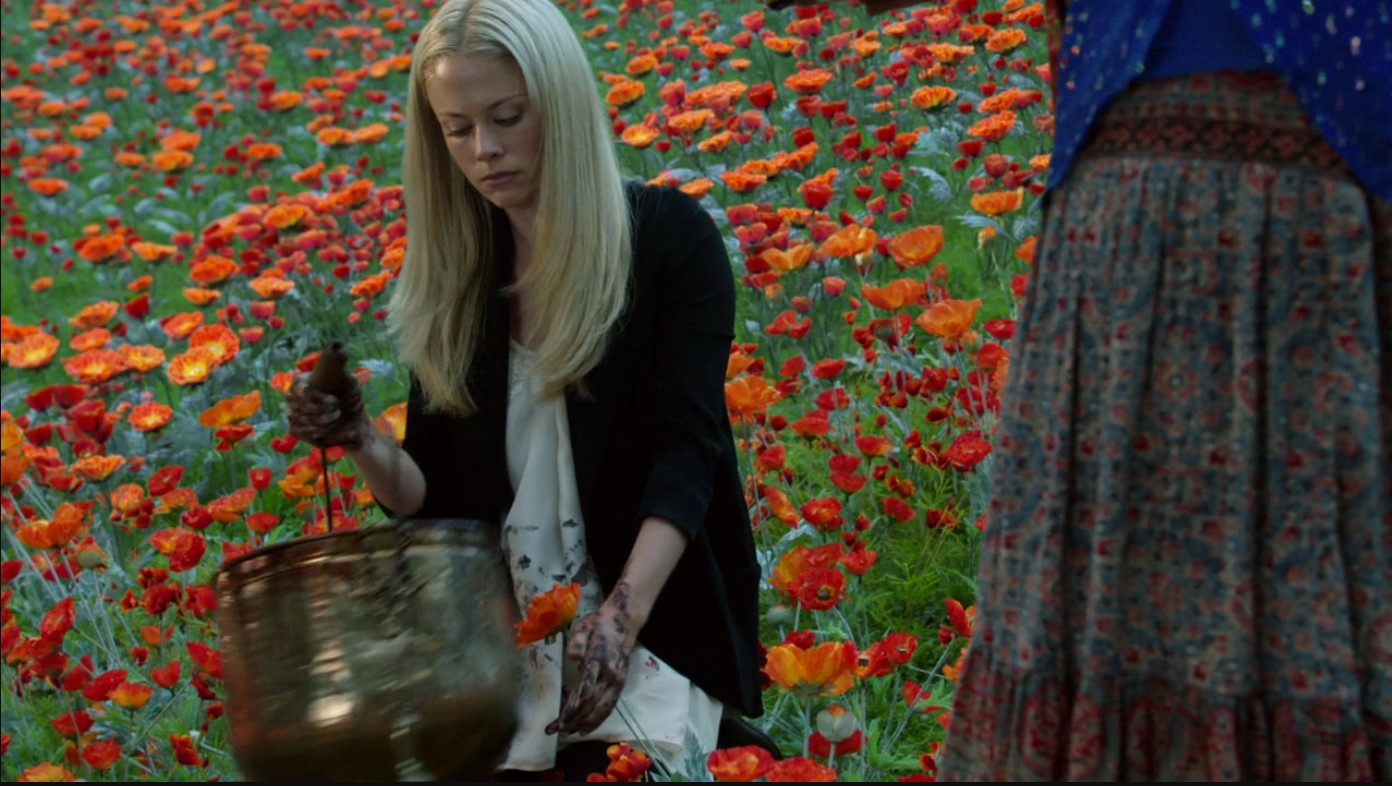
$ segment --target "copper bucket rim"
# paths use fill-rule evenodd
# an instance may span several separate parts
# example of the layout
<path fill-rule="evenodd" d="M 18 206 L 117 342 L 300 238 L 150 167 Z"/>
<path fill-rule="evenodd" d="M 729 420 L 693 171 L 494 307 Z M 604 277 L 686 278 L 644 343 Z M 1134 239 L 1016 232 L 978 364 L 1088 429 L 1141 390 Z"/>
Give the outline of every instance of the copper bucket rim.
<path fill-rule="evenodd" d="M 238 572 L 248 563 L 254 560 L 274 557 L 281 552 L 310 548 L 325 542 L 376 536 L 381 532 L 404 526 L 412 530 L 423 529 L 428 525 L 433 529 L 446 528 L 453 530 L 475 532 L 490 537 L 494 535 L 495 525 L 485 520 L 466 517 L 410 518 L 396 520 L 392 523 L 363 526 L 352 529 L 343 529 L 310 535 L 303 535 L 258 547 L 224 562 L 217 572 L 219 577 Z"/>

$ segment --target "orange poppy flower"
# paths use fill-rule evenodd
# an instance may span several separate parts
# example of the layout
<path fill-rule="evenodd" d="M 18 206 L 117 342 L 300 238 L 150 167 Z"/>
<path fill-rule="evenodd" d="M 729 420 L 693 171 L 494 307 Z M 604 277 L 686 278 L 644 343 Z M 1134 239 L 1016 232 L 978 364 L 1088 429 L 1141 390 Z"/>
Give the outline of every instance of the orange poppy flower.
<path fill-rule="evenodd" d="M 377 122 L 357 129 L 351 132 L 350 139 L 351 143 L 364 144 L 372 144 L 380 141 L 386 137 L 390 131 L 390 127 L 383 123 Z"/>
<path fill-rule="evenodd" d="M 699 130 L 716 117 L 714 112 L 707 108 L 702 108 L 685 111 L 675 115 L 667 120 L 668 129 L 673 129 L 679 133 L 688 136 Z"/>
<path fill-rule="evenodd" d="M 389 269 L 380 273 L 369 276 L 354 284 L 350 289 L 350 294 L 359 297 L 374 297 L 382 293 L 393 278 L 393 273 Z"/>
<path fill-rule="evenodd" d="M 518 646 L 525 646 L 548 638 L 570 624 L 577 612 L 581 591 L 580 585 L 576 582 L 565 586 L 557 583 L 552 589 L 538 594 L 529 601 L 526 617 L 517 624 L 516 642 Z"/>
<path fill-rule="evenodd" d="M 935 303 L 917 317 L 916 323 L 927 332 L 951 341 L 959 339 L 970 329 L 982 300 L 959 300 L 951 299 Z"/>
<path fill-rule="evenodd" d="M 157 262 L 172 257 L 178 249 L 171 245 L 156 244 L 144 241 L 137 241 L 131 245 L 131 250 L 145 262 Z"/>
<path fill-rule="evenodd" d="M 1018 28 L 1009 28 L 996 31 L 989 36 L 985 45 L 988 50 L 995 53 L 1003 53 L 1014 49 L 1025 43 L 1028 39 L 1028 33 Z"/>
<path fill-rule="evenodd" d="M 265 223 L 279 231 L 295 225 L 313 212 L 309 208 L 300 204 L 279 204 L 268 210 L 264 217 Z"/>
<path fill-rule="evenodd" d="M 232 359 L 240 350 L 240 340 L 235 332 L 225 325 L 221 324 L 211 324 L 199 327 L 193 331 L 190 337 L 190 349 L 205 348 L 210 350 L 214 353 L 216 365 L 221 365 Z"/>
<path fill-rule="evenodd" d="M 157 169 L 164 172 L 171 172 L 185 169 L 194 163 L 194 155 L 184 150 L 161 150 L 152 154 L 151 163 Z"/>
<path fill-rule="evenodd" d="M 849 224 L 836 232 L 825 240 L 820 249 L 830 256 L 842 258 L 853 257 L 863 254 L 873 249 L 878 239 L 877 233 L 872 229 L 855 224 Z"/>
<path fill-rule="evenodd" d="M 945 86 L 925 86 L 914 91 L 910 97 L 910 102 L 917 108 L 926 110 L 948 105 L 955 101 L 958 93 L 953 89 Z"/>
<path fill-rule="evenodd" d="M 248 394 L 232 396 L 220 400 L 199 415 L 199 423 L 206 427 L 215 428 L 246 419 L 257 412 L 261 405 L 261 394 L 259 390 L 255 390 Z"/>
<path fill-rule="evenodd" d="M 717 111 L 723 112 L 742 98 L 748 90 L 748 84 L 738 80 L 727 80 L 700 87 L 687 93 L 683 100 L 683 104 L 687 107 L 694 107 L 705 106 Z"/>
<path fill-rule="evenodd" d="M 790 89 L 802 95 L 812 95 L 818 93 L 834 76 L 829 70 L 818 68 L 813 68 L 794 73 L 784 79 L 783 84 Z"/>
<path fill-rule="evenodd" d="M 177 340 L 186 338 L 195 330 L 204 324 L 205 316 L 203 312 L 197 311 L 185 311 L 161 319 L 161 326 L 170 338 Z"/>
<path fill-rule="evenodd" d="M 60 765 L 44 762 L 27 768 L 18 776 L 17 781 L 34 782 L 74 782 L 78 780 L 77 774 Z M 30 28 L 41 29 L 37 26 L 44 20 L 36 20 L 30 23 Z"/>
<path fill-rule="evenodd" d="M 29 186 L 34 192 L 44 196 L 53 196 L 67 190 L 71 185 L 65 180 L 57 178 L 45 178 L 35 178 L 29 181 Z"/>
<path fill-rule="evenodd" d="M 124 457 L 116 455 L 92 455 L 88 454 L 78 459 L 71 465 L 71 469 L 76 473 L 92 481 L 99 481 L 108 477 L 119 468 L 125 465 L 126 461 Z"/>
<path fill-rule="evenodd" d="M 800 576 L 809 569 L 829 568 L 835 566 L 844 554 L 845 550 L 841 543 L 834 542 L 817 547 L 796 546 L 783 554 L 770 577 L 770 584 L 779 592 L 791 600 L 795 595 L 794 589 Z"/>
<path fill-rule="evenodd" d="M 979 137 L 988 141 L 998 141 L 1005 137 L 1014 126 L 1016 121 L 1016 116 L 1014 112 L 1007 110 L 1003 110 L 979 121 L 967 129 L 967 133 L 971 136 Z"/>
<path fill-rule="evenodd" d="M 786 251 L 773 247 L 767 248 L 761 256 L 764 262 L 774 269 L 784 272 L 796 270 L 804 267 L 811 258 L 813 250 L 812 244 L 804 243 L 791 247 Z"/>
<path fill-rule="evenodd" d="M 165 353 L 161 348 L 151 345 L 123 345 L 117 349 L 129 368 L 146 373 L 162 365 L 166 359 Z"/>
<path fill-rule="evenodd" d="M 712 153 L 719 153 L 724 151 L 729 145 L 733 139 L 733 134 L 730 130 L 725 130 L 704 139 L 698 145 L 698 149 L 703 152 Z"/>
<path fill-rule="evenodd" d="M 1008 191 L 999 191 L 976 194 L 971 199 L 971 206 L 977 211 L 989 216 L 998 216 L 1019 209 L 1023 201 L 1023 187 Z"/>
<path fill-rule="evenodd" d="M 126 483 L 113 490 L 108 498 L 112 508 L 123 515 L 127 515 L 137 512 L 142 505 L 146 498 L 145 490 L 141 485 L 134 483 Z"/>
<path fill-rule="evenodd" d="M 0 427 L 0 451 L 8 452 L 24 443 L 26 438 L 24 432 L 17 423 L 12 420 L 6 419 Z M 9 413 L 7 411 L 4 415 L 8 418 Z"/>
<path fill-rule="evenodd" d="M 888 249 L 893 259 L 904 266 L 917 266 L 932 260 L 942 249 L 944 242 L 943 227 L 936 225 L 923 225 L 898 234 L 888 242 Z"/>
<path fill-rule="evenodd" d="M 644 124 L 637 124 L 625 127 L 620 137 L 624 143 L 637 148 L 644 148 L 653 142 L 661 133 L 657 128 Z"/>
<path fill-rule="evenodd" d="M 31 463 L 32 459 L 21 453 L 6 453 L 0 460 L 0 485 L 7 487 L 18 482 Z"/>
<path fill-rule="evenodd" d="M 753 190 L 767 181 L 766 175 L 749 173 L 736 170 L 725 170 L 720 176 L 722 180 L 729 189 L 737 193 L 745 193 Z"/>
<path fill-rule="evenodd" d="M 175 129 L 160 139 L 161 148 L 165 150 L 184 151 L 192 151 L 201 143 L 201 133 L 179 129 Z"/>
<path fill-rule="evenodd" d="M 783 396 L 779 389 L 771 384 L 761 376 L 752 376 L 746 375 L 726 383 L 725 394 L 727 409 L 730 415 L 746 419 L 750 419 L 764 412 L 767 407 L 780 400 Z"/>
<path fill-rule="evenodd" d="M 254 486 L 246 486 L 231 493 L 218 498 L 208 503 L 206 507 L 213 519 L 223 523 L 229 523 L 237 520 L 250 506 L 254 502 L 257 492 Z"/>
<path fill-rule="evenodd" d="M 707 758 L 707 769 L 717 782 L 752 782 L 763 776 L 774 764 L 773 756 L 761 746 L 751 745 L 732 748 L 718 749 L 711 752 Z"/>
<path fill-rule="evenodd" d="M 739 350 L 731 353 L 727 362 L 726 376 L 727 380 L 735 378 L 749 369 L 754 366 L 758 359 L 745 354 Z"/>
<path fill-rule="evenodd" d="M 785 690 L 809 696 L 840 695 L 853 687 L 856 661 L 856 649 L 853 642 L 826 642 L 807 650 L 789 643 L 768 648 L 764 672 L 776 684 Z"/>
<path fill-rule="evenodd" d="M 71 503 L 65 502 L 58 506 L 51 519 L 37 519 L 29 522 L 19 528 L 15 533 L 17 538 L 23 543 L 33 549 L 46 550 L 66 545 L 81 535 L 85 525 L 85 514 L 83 509 Z"/>
<path fill-rule="evenodd" d="M 646 93 L 646 88 L 643 82 L 625 78 L 612 85 L 606 95 L 606 103 L 612 106 L 625 106 L 641 98 Z"/>
<path fill-rule="evenodd" d="M 262 299 L 277 299 L 295 288 L 295 283 L 281 276 L 266 274 L 251 280 L 248 284 Z"/>
<path fill-rule="evenodd" d="M 5 344 L 6 350 L 6 362 L 11 368 L 24 369 L 38 369 L 52 361 L 62 342 L 56 337 L 43 332 L 36 332 L 28 335 L 18 342 Z"/>
<path fill-rule="evenodd" d="M 140 431 L 152 431 L 164 427 L 172 417 L 173 409 L 169 406 L 156 402 L 144 402 L 135 406 L 128 414 L 127 418 L 134 428 Z"/>
<path fill-rule="evenodd" d="M 324 162 L 320 161 L 291 175 L 291 179 L 295 182 L 301 184 L 306 184 L 314 181 L 321 176 L 325 167 Z"/>
<path fill-rule="evenodd" d="M 406 402 L 399 402 L 390 406 L 379 415 L 374 421 L 374 425 L 384 434 L 390 437 L 399 444 L 404 441 L 406 424 Z"/>
<path fill-rule="evenodd" d="M 108 323 L 116 315 L 120 305 L 114 301 L 100 301 L 88 305 L 81 309 L 77 315 L 68 322 L 75 327 L 85 329 L 100 327 Z"/>
<path fill-rule="evenodd" d="M 126 247 L 126 240 L 123 235 L 114 233 L 85 238 L 79 241 L 78 253 L 84 260 L 94 263 L 102 262 L 116 255 Z"/>
<path fill-rule="evenodd" d="M 940 43 L 927 45 L 927 48 L 938 62 L 949 64 L 957 63 L 975 54 L 975 46 L 961 46 L 952 44 Z"/>
<path fill-rule="evenodd" d="M 679 190 L 698 199 L 704 196 L 712 190 L 714 186 L 714 182 L 707 178 L 698 178 L 680 186 Z"/>
<path fill-rule="evenodd" d="M 788 55 L 789 54 L 796 54 L 800 51 L 809 47 L 806 41 L 795 37 L 784 37 L 770 36 L 763 39 L 763 42 L 766 48 L 778 54 Z"/>
<path fill-rule="evenodd" d="M 1036 248 L 1037 240 L 1037 236 L 1032 235 L 1024 240 L 1017 249 L 1014 255 L 1016 258 L 1028 263 L 1032 263 Z"/>
<path fill-rule="evenodd" d="M 879 51 L 882 47 L 882 43 L 877 39 L 878 31 L 873 30 L 866 34 L 856 39 L 852 42 L 852 46 L 860 57 L 865 58 Z"/>
<path fill-rule="evenodd" d="M 200 562 L 206 551 L 206 542 L 202 536 L 193 530 L 178 528 L 167 528 L 153 533 L 149 540 L 154 549 L 168 558 L 169 571 L 180 572 L 192 569 Z"/>
<path fill-rule="evenodd" d="M 192 348 L 188 352 L 175 356 L 169 363 L 167 373 L 171 381 L 178 385 L 198 384 L 204 382 L 219 364 L 219 354 L 213 349 L 206 346 Z"/>
<path fill-rule="evenodd" d="M 786 493 L 776 488 L 760 485 L 759 489 L 763 496 L 763 501 L 772 515 L 790 527 L 796 525 L 799 518 L 798 511 L 789 498 Z"/>
<path fill-rule="evenodd" d="M 648 72 L 655 68 L 658 64 L 657 58 L 650 54 L 643 54 L 635 57 L 629 61 L 624 70 L 631 76 L 639 76 Z"/>
<path fill-rule="evenodd" d="M 862 294 L 869 303 L 877 308 L 893 311 L 918 302 L 924 295 L 926 291 L 926 284 L 921 281 L 904 278 L 890 282 L 883 287 L 878 287 L 868 284 L 862 287 Z"/>
<path fill-rule="evenodd" d="M 303 103 L 304 99 L 303 95 L 297 91 L 287 90 L 280 90 L 275 92 L 268 98 L 268 102 L 271 108 L 276 111 L 285 111 L 293 108 Z"/>
<path fill-rule="evenodd" d="M 153 687 L 133 683 L 126 681 L 113 690 L 108 697 L 112 702 L 121 707 L 129 709 L 137 709 L 146 705 L 153 694 Z"/>
<path fill-rule="evenodd" d="M 1017 100 L 1024 95 L 1024 91 L 1012 88 L 995 94 L 979 103 L 978 110 L 984 113 L 994 113 L 1015 108 Z"/>
<path fill-rule="evenodd" d="M 351 133 L 346 129 L 340 127 L 330 126 L 318 130 L 316 134 L 316 138 L 320 143 L 331 146 L 346 144 L 351 141 Z"/>
<path fill-rule="evenodd" d="M 95 349 L 79 353 L 63 360 L 64 368 L 73 379 L 81 383 L 96 383 L 106 381 L 113 377 L 130 369 L 125 359 L 118 351 L 106 349 Z"/>
<path fill-rule="evenodd" d="M 801 170 L 813 162 L 819 150 L 819 145 L 815 142 L 810 142 L 789 153 L 781 152 L 774 157 L 774 162 L 778 170 L 787 169 Z M 828 171 L 834 176 L 838 170 L 832 169 Z"/>
<path fill-rule="evenodd" d="M 182 290 L 183 295 L 187 301 L 195 305 L 200 306 L 207 305 L 221 298 L 221 291 L 199 287 L 187 287 Z"/>
<path fill-rule="evenodd" d="M 143 166 L 146 162 L 146 157 L 142 154 L 125 151 L 121 151 L 116 154 L 114 159 L 117 165 L 129 168 L 137 168 Z"/>
<path fill-rule="evenodd" d="M 190 279 L 202 286 L 206 286 L 224 281 L 239 269 L 239 265 L 231 259 L 216 255 L 212 255 L 193 265 L 189 275 Z"/>

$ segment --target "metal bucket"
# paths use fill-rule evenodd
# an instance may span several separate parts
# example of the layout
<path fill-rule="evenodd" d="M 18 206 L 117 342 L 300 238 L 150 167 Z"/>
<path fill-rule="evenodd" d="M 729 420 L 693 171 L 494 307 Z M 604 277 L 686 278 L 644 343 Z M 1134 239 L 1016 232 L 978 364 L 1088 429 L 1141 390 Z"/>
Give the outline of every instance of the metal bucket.
<path fill-rule="evenodd" d="M 253 551 L 227 563 L 217 575 L 217 615 L 224 660 L 225 702 L 235 760 L 248 781 L 333 781 L 476 780 L 496 768 L 516 728 L 519 655 L 514 642 L 516 611 L 493 525 L 468 520 L 410 520 L 395 524 L 300 538 Z"/>

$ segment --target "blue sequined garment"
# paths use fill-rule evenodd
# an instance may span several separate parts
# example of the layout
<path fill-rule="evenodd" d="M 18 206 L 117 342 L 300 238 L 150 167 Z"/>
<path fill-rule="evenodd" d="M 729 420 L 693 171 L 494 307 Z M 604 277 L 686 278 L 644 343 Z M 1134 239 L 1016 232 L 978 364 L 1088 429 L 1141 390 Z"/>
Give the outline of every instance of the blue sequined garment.
<path fill-rule="evenodd" d="M 1385 199 L 1392 200 L 1392 0 L 1228 0 L 1255 45 L 1263 52 L 1267 69 L 1282 74 L 1320 130 L 1367 188 Z M 1134 80 L 1149 78 L 1150 51 L 1171 7 L 1171 0 L 1073 0 L 1068 6 L 1056 85 L 1056 140 L 1049 186 L 1057 186 L 1069 172 L 1071 160 L 1087 139 L 1091 127 L 1104 108 Z M 1232 56 L 1241 61 L 1240 50 Z"/>

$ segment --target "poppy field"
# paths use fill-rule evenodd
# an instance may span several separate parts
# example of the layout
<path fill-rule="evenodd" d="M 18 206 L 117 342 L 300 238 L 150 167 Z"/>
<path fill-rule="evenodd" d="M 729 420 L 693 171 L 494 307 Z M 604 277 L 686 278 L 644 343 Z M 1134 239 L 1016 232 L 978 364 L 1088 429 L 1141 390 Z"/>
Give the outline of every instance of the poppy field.
<path fill-rule="evenodd" d="M 318 452 L 288 436 L 282 391 L 330 340 L 344 341 L 378 427 L 401 439 L 407 383 L 380 321 L 407 242 L 398 167 L 413 36 L 431 12 L 433 0 L 4 0 L 0 98 L 1 542 L 0 774 L 6 781 L 238 781 L 226 723 L 212 583 L 222 562 L 260 546 L 343 526 L 372 526 L 386 521 L 341 451 Z M 755 0 L 558 0 L 588 49 L 626 174 L 697 195 L 725 233 L 739 304 L 725 387 L 762 565 L 767 728 L 786 756 L 777 762 L 748 749 L 709 751 L 693 777 L 722 781 L 929 780 L 949 723 L 954 679 L 971 641 L 975 577 L 985 520 L 994 429 L 1053 143 L 1042 3 L 1019 0 L 947 0 L 874 16 L 850 2 L 774 12 Z M 575 607 L 563 587 L 533 603 L 518 641 L 553 636 Z M 615 748 L 605 780 L 637 779 L 650 764 L 641 751 Z"/>

